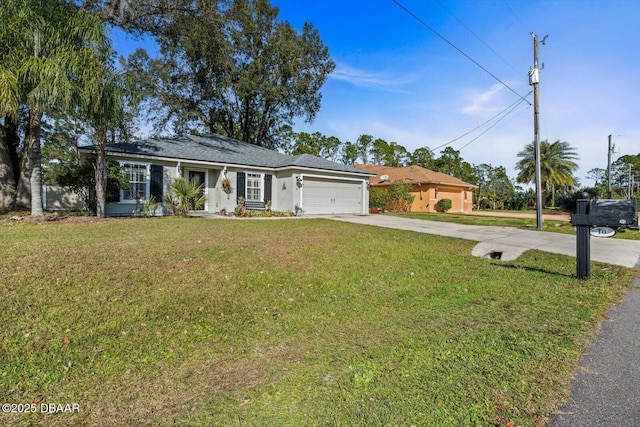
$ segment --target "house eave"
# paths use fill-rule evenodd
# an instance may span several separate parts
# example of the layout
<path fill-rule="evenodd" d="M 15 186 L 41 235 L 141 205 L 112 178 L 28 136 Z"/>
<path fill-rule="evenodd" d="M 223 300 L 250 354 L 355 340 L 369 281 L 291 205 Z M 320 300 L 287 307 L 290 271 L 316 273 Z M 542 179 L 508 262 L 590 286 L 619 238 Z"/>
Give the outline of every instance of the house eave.
<path fill-rule="evenodd" d="M 478 187 L 474 185 L 470 184 L 465 184 L 453 183 L 444 181 L 427 180 L 423 181 L 404 182 L 407 184 L 412 185 L 432 184 L 430 185 L 444 185 L 464 188 L 469 189 L 477 189 Z M 380 183 L 371 183 L 371 187 L 386 187 L 392 184 L 389 182 L 384 182 Z"/>

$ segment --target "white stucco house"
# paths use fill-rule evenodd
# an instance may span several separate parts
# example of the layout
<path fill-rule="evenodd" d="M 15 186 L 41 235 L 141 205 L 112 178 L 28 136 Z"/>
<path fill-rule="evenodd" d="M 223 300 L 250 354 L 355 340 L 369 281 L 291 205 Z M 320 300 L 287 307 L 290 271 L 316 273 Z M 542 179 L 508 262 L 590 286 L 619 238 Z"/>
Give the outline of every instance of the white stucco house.
<path fill-rule="evenodd" d="M 160 201 L 170 190 L 171 183 L 178 177 L 203 183 L 206 200 L 203 211 L 213 213 L 225 209 L 230 212 L 236 207 L 238 197 L 244 197 L 249 209 L 264 209 L 267 202 L 271 200 L 271 209 L 281 211 L 301 207 L 304 214 L 333 214 L 337 213 L 368 214 L 368 181 L 372 173 L 307 154 L 292 156 L 220 135 L 206 135 L 142 140 L 108 146 L 107 159 L 119 161 L 130 181 L 130 188 L 121 191 L 119 201 L 106 204 L 107 216 L 118 216 L 131 215 L 140 201 L 153 196 Z M 230 185 L 228 189 L 223 188 L 223 181 L 226 177 Z M 81 153 L 88 154 L 93 151 L 89 148 L 82 148 Z M 162 213 L 168 213 L 165 207 Z"/>

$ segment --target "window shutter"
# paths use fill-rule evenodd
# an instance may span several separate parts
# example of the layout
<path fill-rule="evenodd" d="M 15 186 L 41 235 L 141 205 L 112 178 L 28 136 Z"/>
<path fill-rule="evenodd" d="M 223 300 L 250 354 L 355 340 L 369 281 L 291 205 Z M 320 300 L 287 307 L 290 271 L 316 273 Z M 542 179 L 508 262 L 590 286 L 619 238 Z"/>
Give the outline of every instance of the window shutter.
<path fill-rule="evenodd" d="M 163 166 L 157 165 L 152 164 L 150 168 L 150 196 L 155 197 L 157 203 L 162 201 L 163 195 Z"/>
<path fill-rule="evenodd" d="M 265 174 L 264 177 L 264 201 L 265 205 L 269 200 L 272 200 L 272 175 L 270 174 Z"/>
<path fill-rule="evenodd" d="M 237 183 L 236 187 L 237 198 L 241 197 L 245 198 L 246 196 L 246 177 L 244 172 L 238 172 L 237 175 Z"/>

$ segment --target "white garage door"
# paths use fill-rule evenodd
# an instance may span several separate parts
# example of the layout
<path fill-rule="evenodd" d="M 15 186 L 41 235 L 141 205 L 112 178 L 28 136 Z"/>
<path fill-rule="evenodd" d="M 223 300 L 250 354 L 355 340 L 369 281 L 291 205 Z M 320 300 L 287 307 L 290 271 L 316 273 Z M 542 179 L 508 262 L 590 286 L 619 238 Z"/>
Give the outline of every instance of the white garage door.
<path fill-rule="evenodd" d="M 311 178 L 305 177 L 303 188 L 303 212 L 307 214 L 362 213 L 362 196 L 363 186 L 362 182 Z"/>

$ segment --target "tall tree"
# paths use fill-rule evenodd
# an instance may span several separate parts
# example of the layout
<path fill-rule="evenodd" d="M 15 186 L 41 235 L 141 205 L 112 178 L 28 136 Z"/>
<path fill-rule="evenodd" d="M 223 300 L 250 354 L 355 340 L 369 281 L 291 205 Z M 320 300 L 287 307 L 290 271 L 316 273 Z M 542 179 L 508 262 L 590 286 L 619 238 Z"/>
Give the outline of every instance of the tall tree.
<path fill-rule="evenodd" d="M 566 142 L 559 140 L 549 144 L 548 140 L 540 141 L 540 179 L 542 190 L 542 199 L 543 207 L 545 207 L 547 194 L 550 186 L 567 186 L 571 187 L 575 185 L 576 180 L 573 174 L 578 168 L 578 164 L 573 161 L 578 159 L 576 151 Z M 535 169 L 535 145 L 532 143 L 526 145 L 524 149 L 516 155 L 522 159 L 517 162 L 516 167 L 519 172 L 516 179 L 520 183 L 535 183 L 536 176 Z"/>
<path fill-rule="evenodd" d="M 171 122 L 175 133 L 194 132 L 214 132 L 262 146 L 275 147 L 279 141 L 278 134 L 284 124 L 291 124 L 298 116 L 311 123 L 320 107 L 321 97 L 320 89 L 335 66 L 317 31 L 310 23 L 306 23 L 299 34 L 289 23 L 278 21 L 278 9 L 270 5 L 268 0 L 236 0 L 230 1 L 193 2 L 187 12 L 171 14 L 166 24 L 157 35 L 162 56 L 151 60 L 145 52 L 139 51 L 129 58 L 128 68 L 137 75 L 158 114 L 157 126 L 163 130 Z"/>
<path fill-rule="evenodd" d="M 476 176 L 474 167 L 469 163 L 463 160 L 459 152 L 451 147 L 446 147 L 441 153 L 440 157 L 434 160 L 434 170 L 440 172 L 453 176 L 471 184 L 475 184 Z"/>
<path fill-rule="evenodd" d="M 410 164 L 420 166 L 429 169 L 435 169 L 433 152 L 427 147 L 422 147 L 415 150 L 410 156 L 409 160 Z"/>
<path fill-rule="evenodd" d="M 342 145 L 343 145 L 341 141 L 335 136 L 328 136 L 330 137 L 323 136 L 322 141 L 320 155 L 324 158 L 335 162 L 339 160 Z"/>
<path fill-rule="evenodd" d="M 601 185 L 606 179 L 606 170 L 601 168 L 594 168 L 590 170 L 587 173 L 586 177 L 594 180 L 594 187 L 597 187 Z"/>
<path fill-rule="evenodd" d="M 73 2 L 86 10 L 93 12 L 103 20 L 130 32 L 145 32 L 153 34 L 159 34 L 165 31 L 167 25 L 173 17 L 185 14 L 197 12 L 197 3 L 192 0 L 173 0 L 169 1 L 147 0 L 77 0 Z"/>
<path fill-rule="evenodd" d="M 409 155 L 406 148 L 395 142 L 391 142 L 389 143 L 384 140 L 378 138 L 373 141 L 371 152 L 373 156 L 373 162 L 380 165 L 395 167 L 404 166 L 406 163 Z"/>
<path fill-rule="evenodd" d="M 489 164 L 482 164 L 475 167 L 477 178 L 475 183 L 479 187 L 474 193 L 475 204 L 480 208 L 485 207 L 490 207 L 493 209 L 505 207 L 505 202 L 516 195 L 515 189 L 506 172 L 506 169 L 502 166 L 495 167 Z"/>
<path fill-rule="evenodd" d="M 96 208 L 96 216 L 103 219 L 106 213 L 105 209 L 107 190 L 107 167 L 106 150 L 109 142 L 115 142 L 117 134 L 119 142 L 128 141 L 125 107 L 125 100 L 128 89 L 125 76 L 109 66 L 105 64 L 100 77 L 101 82 L 100 89 L 93 101 L 83 106 L 87 119 L 93 130 L 93 138 L 95 142 L 96 156 L 95 172 Z"/>
<path fill-rule="evenodd" d="M 615 160 L 612 164 L 612 185 L 616 192 L 626 198 L 630 198 L 633 197 L 634 191 L 634 184 L 639 171 L 640 171 L 640 154 L 638 155 L 624 155 Z"/>
<path fill-rule="evenodd" d="M 364 134 L 359 136 L 355 144 L 357 153 L 363 164 L 368 164 L 369 162 L 370 152 L 372 148 L 373 142 L 373 136 L 366 134 Z"/>
<path fill-rule="evenodd" d="M 358 156 L 358 149 L 357 145 L 349 141 L 344 143 L 342 150 L 342 156 L 341 160 L 343 164 L 349 165 L 353 165 L 357 162 Z"/>
<path fill-rule="evenodd" d="M 293 150 L 291 154 L 294 155 L 306 154 L 310 154 L 316 156 L 320 156 L 321 150 L 321 142 L 318 137 L 319 133 L 310 134 L 306 132 L 300 132 L 295 135 Z"/>
<path fill-rule="evenodd" d="M 73 4 L 60 0 L 5 0 L 0 6 L 0 19 L 3 23 L 0 38 L 6 40 L 5 31 L 9 28 L 13 33 L 6 52 L 0 56 L 0 71 L 3 87 L 0 96 L 1 115 L 15 118 L 21 105 L 28 113 L 28 124 L 25 130 L 24 151 L 26 155 L 31 194 L 31 216 L 43 216 L 42 193 L 41 137 L 42 121 L 45 113 L 57 109 L 68 110 L 81 103 L 91 102 L 94 98 L 98 87 L 94 78 L 96 67 L 100 66 L 108 41 L 104 25 L 98 17 L 80 10 Z"/>

